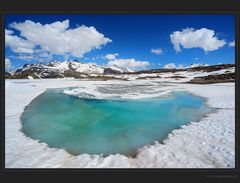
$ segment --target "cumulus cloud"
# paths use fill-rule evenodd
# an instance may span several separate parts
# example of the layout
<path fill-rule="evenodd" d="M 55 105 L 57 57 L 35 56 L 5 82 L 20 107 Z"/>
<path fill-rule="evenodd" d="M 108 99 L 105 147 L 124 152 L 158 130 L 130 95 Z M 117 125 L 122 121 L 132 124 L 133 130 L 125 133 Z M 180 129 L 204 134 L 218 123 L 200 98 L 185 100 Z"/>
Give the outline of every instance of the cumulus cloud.
<path fill-rule="evenodd" d="M 163 68 L 168 69 L 179 69 L 192 68 L 196 67 L 209 66 L 208 64 L 205 64 L 201 62 L 197 63 L 193 63 L 189 65 L 185 66 L 182 64 L 177 65 L 174 63 L 169 63 L 163 66 Z"/>
<path fill-rule="evenodd" d="M 147 61 L 138 61 L 132 58 L 130 59 L 120 59 L 110 60 L 108 63 L 109 66 L 114 65 L 115 65 L 119 67 L 123 68 L 134 69 L 132 70 L 143 68 L 150 65 L 151 64 Z"/>
<path fill-rule="evenodd" d="M 108 65 L 109 66 L 113 66 L 113 65 L 117 66 L 121 68 L 126 68 L 132 70 L 134 70 L 144 68 L 150 65 L 151 64 L 147 61 L 140 61 L 133 59 L 135 58 L 123 59 L 119 59 L 115 58 L 119 55 L 116 53 L 114 54 L 108 54 L 105 56 L 108 60 L 107 66 Z"/>
<path fill-rule="evenodd" d="M 25 20 L 27 21 L 21 23 L 13 22 L 9 27 L 16 30 L 20 31 L 20 36 L 13 35 L 13 31 L 6 30 L 6 36 L 8 36 L 6 40 L 6 45 L 10 47 L 14 52 L 21 53 L 31 53 L 35 52 L 36 47 L 40 47 L 42 53 L 43 52 L 64 56 L 69 55 L 77 57 L 82 57 L 86 53 L 94 49 L 100 49 L 104 45 L 113 41 L 106 37 L 101 33 L 96 30 L 93 26 L 88 27 L 84 25 L 79 26 L 75 28 L 70 28 L 69 24 L 69 20 L 62 21 L 57 21 L 50 24 L 42 24 L 38 22 L 37 23 L 30 20 Z"/>
<path fill-rule="evenodd" d="M 177 69 L 179 67 L 174 63 L 169 63 L 165 65 L 164 64 L 163 68 L 168 69 Z"/>
<path fill-rule="evenodd" d="M 196 30 L 193 28 L 186 28 L 181 31 L 175 31 L 171 34 L 170 35 L 171 42 L 173 45 L 176 52 L 181 52 L 181 46 L 186 49 L 193 48 L 202 48 L 205 52 L 212 51 L 216 50 L 224 46 L 226 43 L 224 39 L 222 40 L 218 39 L 215 34 L 215 32 L 216 31 L 205 28 L 198 29 Z"/>
<path fill-rule="evenodd" d="M 104 56 L 109 60 L 113 60 L 119 55 L 116 53 L 112 54 L 108 54 Z"/>
<path fill-rule="evenodd" d="M 209 64 L 205 64 L 201 62 L 197 63 L 193 63 L 185 67 L 186 68 L 191 68 L 198 67 L 209 66 Z"/>
<path fill-rule="evenodd" d="M 229 48 L 230 47 L 234 47 L 235 45 L 235 41 L 232 41 L 228 43 Z"/>
<path fill-rule="evenodd" d="M 178 65 L 178 69 L 184 69 L 185 68 L 184 65 L 180 64 Z"/>
<path fill-rule="evenodd" d="M 151 49 L 151 52 L 155 54 L 161 55 L 163 52 L 163 50 L 159 48 L 155 48 L 157 49 Z"/>
<path fill-rule="evenodd" d="M 16 56 L 11 55 L 10 57 L 9 55 L 9 58 L 13 58 L 21 60 L 30 61 L 46 62 L 53 59 L 53 55 L 50 53 L 40 51 L 42 52 L 38 52 L 36 49 L 34 53 L 35 54 L 31 54 L 21 53 Z M 67 60 L 67 59 L 68 58 L 64 59 Z"/>
<path fill-rule="evenodd" d="M 200 60 L 200 58 L 199 57 L 195 57 L 192 59 L 196 60 Z"/>
<path fill-rule="evenodd" d="M 5 45 L 6 47 L 10 47 L 12 51 L 16 52 L 17 53 L 32 53 L 34 52 L 33 48 L 34 50 L 35 45 L 31 42 L 27 40 L 22 38 L 15 35 L 13 35 L 13 31 L 6 29 L 5 32 Z"/>
<path fill-rule="evenodd" d="M 13 66 L 10 60 L 11 59 L 5 58 L 5 70 L 8 70 L 12 68 Z"/>

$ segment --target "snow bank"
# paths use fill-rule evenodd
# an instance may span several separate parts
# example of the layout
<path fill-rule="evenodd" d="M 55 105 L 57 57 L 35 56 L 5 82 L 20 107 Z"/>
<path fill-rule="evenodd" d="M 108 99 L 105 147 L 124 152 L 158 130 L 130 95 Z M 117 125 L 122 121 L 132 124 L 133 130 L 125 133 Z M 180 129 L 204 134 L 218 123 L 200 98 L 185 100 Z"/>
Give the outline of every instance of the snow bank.
<path fill-rule="evenodd" d="M 6 101 L 5 142 L 6 146 L 5 149 L 5 164 L 6 168 L 82 168 L 127 168 L 146 167 L 169 168 L 232 168 L 235 166 L 234 141 L 234 133 L 235 129 L 234 122 L 234 83 L 203 85 L 179 84 L 165 84 L 156 80 L 148 81 L 87 81 L 67 79 L 46 79 L 44 80 L 6 80 Z M 49 88 L 76 87 L 81 87 L 84 92 L 89 92 L 94 96 L 107 97 L 104 93 L 111 92 L 110 90 L 101 91 L 101 87 L 113 86 L 118 85 L 126 90 L 125 98 L 134 98 L 133 93 L 137 92 L 141 97 L 150 96 L 154 93 L 160 93 L 164 91 L 181 90 L 185 90 L 201 96 L 206 97 L 208 104 L 212 107 L 220 108 L 216 112 L 208 115 L 199 122 L 193 122 L 179 129 L 173 131 L 162 144 L 157 143 L 143 147 L 139 151 L 136 158 L 127 157 L 123 155 L 117 154 L 104 157 L 97 155 L 82 154 L 77 156 L 73 156 L 62 149 L 50 148 L 45 143 L 41 143 L 26 136 L 21 132 L 21 125 L 20 116 L 26 106 L 37 96 Z M 128 89 L 132 84 L 141 85 L 149 88 L 140 95 L 143 87 Z M 74 93 L 69 94 L 80 95 L 80 89 Z M 115 95 L 120 90 L 114 89 Z"/>
<path fill-rule="evenodd" d="M 234 111 L 226 109 L 221 109 L 198 122 L 192 122 L 190 125 L 184 126 L 180 129 L 174 130 L 162 144 L 157 143 L 154 145 L 142 148 L 134 162 L 138 167 L 156 168 L 160 167 L 169 168 L 233 168 L 235 163 L 234 142 L 235 137 L 234 130 Z"/>

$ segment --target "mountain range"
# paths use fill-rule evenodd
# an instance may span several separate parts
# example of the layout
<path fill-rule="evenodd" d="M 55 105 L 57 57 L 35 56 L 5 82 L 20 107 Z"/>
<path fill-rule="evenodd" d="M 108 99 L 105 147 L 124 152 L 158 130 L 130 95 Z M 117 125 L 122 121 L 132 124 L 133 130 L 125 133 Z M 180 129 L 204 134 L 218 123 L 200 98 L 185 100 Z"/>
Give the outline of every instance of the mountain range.
<path fill-rule="evenodd" d="M 65 61 L 61 62 L 57 61 L 54 61 L 49 63 L 44 63 L 26 64 L 12 73 L 8 72 L 5 72 L 5 78 L 14 79 L 24 79 L 31 78 L 35 79 L 48 78 L 65 78 L 69 77 L 78 78 L 88 78 L 105 77 L 108 75 L 114 76 L 115 75 L 121 75 L 126 74 L 130 75 L 134 74 L 139 75 L 137 74 L 160 73 L 164 73 L 169 72 L 173 73 L 177 71 L 183 71 L 194 72 L 198 71 L 207 72 L 217 71 L 223 69 L 236 66 L 233 64 L 229 64 L 211 65 L 211 66 L 203 64 L 193 64 L 188 67 L 180 69 L 165 69 L 163 68 L 159 69 L 155 69 L 135 71 L 135 72 L 126 68 L 121 68 L 115 65 L 109 66 L 99 66 L 93 63 L 84 63 L 77 61 Z"/>
<path fill-rule="evenodd" d="M 5 77 L 20 79 L 28 78 L 29 76 L 35 79 L 46 78 L 63 78 L 67 77 L 82 78 L 99 75 L 110 74 L 120 74 L 132 72 L 132 71 L 126 68 L 121 68 L 115 65 L 103 67 L 97 65 L 93 63 L 84 63 L 77 61 L 66 61 L 62 62 L 56 61 L 51 62 L 46 64 L 42 63 L 30 64 L 26 64 L 12 73 L 8 72 L 5 72 Z"/>

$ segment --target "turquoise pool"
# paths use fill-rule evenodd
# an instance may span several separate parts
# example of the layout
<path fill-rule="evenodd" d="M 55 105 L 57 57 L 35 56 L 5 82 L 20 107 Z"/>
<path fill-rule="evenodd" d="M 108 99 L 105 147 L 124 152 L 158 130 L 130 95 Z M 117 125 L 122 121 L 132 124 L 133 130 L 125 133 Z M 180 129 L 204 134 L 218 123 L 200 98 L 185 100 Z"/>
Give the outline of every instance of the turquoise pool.
<path fill-rule="evenodd" d="M 105 155 L 118 153 L 126 155 L 132 155 L 136 153 L 137 149 L 143 146 L 151 144 L 155 141 L 162 141 L 173 130 L 192 121 L 197 121 L 206 114 L 212 112 L 212 108 L 207 107 L 204 99 L 186 92 L 173 92 L 169 95 L 164 97 L 135 100 L 103 100 L 82 98 L 65 94 L 60 90 L 54 88 L 43 93 L 34 99 L 25 109 L 21 117 L 22 123 L 22 131 L 28 136 L 34 139 L 47 143 L 49 147 L 62 148 L 74 155 L 85 153 L 90 154 L 101 154 Z"/>

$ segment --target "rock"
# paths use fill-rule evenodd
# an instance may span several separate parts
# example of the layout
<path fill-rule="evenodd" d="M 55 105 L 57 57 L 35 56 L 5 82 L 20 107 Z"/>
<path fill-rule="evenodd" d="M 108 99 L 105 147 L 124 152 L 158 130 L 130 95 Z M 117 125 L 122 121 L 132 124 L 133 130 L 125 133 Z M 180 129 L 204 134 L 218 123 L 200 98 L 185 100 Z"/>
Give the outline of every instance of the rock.
<path fill-rule="evenodd" d="M 159 76 L 145 76 L 143 77 L 138 77 L 137 80 L 145 79 L 149 79 L 162 78 Z"/>
<path fill-rule="evenodd" d="M 64 75 L 60 74 L 59 72 L 53 71 L 46 71 L 42 73 L 41 78 L 64 78 Z"/>
<path fill-rule="evenodd" d="M 83 78 L 87 77 L 86 73 L 85 75 L 75 71 L 71 70 L 66 70 L 66 72 L 65 70 L 63 74 L 65 78 L 66 77 L 70 77 L 79 78 Z"/>
<path fill-rule="evenodd" d="M 7 77 L 10 79 L 29 79 L 27 78 L 32 77 L 34 79 L 38 79 L 40 78 L 36 75 L 31 73 L 23 72 L 25 73 L 18 73 Z"/>
<path fill-rule="evenodd" d="M 110 68 L 105 68 L 104 71 L 103 75 L 104 73 L 104 75 L 113 74 L 121 74 L 121 72 L 117 70 L 114 70 Z"/>
<path fill-rule="evenodd" d="M 230 82 L 234 82 L 235 80 L 235 73 L 228 73 L 224 74 L 211 75 L 200 77 L 196 77 L 193 79 L 187 82 L 187 83 L 196 84 L 206 84 L 215 83 Z"/>
<path fill-rule="evenodd" d="M 173 78 L 178 79 L 185 78 L 187 77 L 182 76 L 174 75 L 176 76 L 164 77 L 167 78 Z"/>

